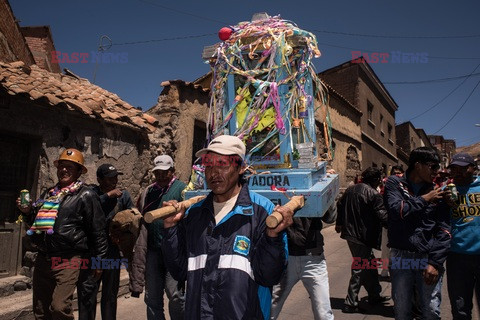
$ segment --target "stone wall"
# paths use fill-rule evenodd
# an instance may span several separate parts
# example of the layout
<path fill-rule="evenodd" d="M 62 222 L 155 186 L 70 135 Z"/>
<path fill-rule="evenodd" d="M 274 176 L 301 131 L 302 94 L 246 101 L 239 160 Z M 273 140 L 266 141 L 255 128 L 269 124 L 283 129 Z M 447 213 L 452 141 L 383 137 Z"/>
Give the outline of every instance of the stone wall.
<path fill-rule="evenodd" d="M 339 182 L 341 190 L 345 188 L 354 180 L 355 176 L 361 172 L 362 148 L 360 122 L 362 113 L 357 109 L 347 100 L 333 89 L 327 83 L 328 93 L 328 104 L 330 117 L 332 126 L 332 134 L 334 149 L 334 158 L 329 164 L 339 175 Z M 317 135 L 319 152 L 321 152 L 325 145 L 323 130 L 323 122 L 325 118 L 325 109 L 322 105 L 319 109 L 317 106 L 315 115 L 317 126 Z"/>
<path fill-rule="evenodd" d="M 207 91 L 202 89 L 202 87 L 181 81 L 172 81 L 161 84 L 165 87 L 159 97 L 157 103 L 154 107 L 147 111 L 148 114 L 159 120 L 159 129 L 155 132 L 151 141 L 156 144 L 156 149 L 151 151 L 157 155 L 164 154 L 169 154 L 174 160 L 175 164 L 176 174 L 180 180 L 187 182 L 190 177 L 192 162 L 194 131 L 195 121 L 206 123 L 208 116 L 208 103 L 209 99 Z"/>
<path fill-rule="evenodd" d="M 57 112 L 55 107 L 34 104 L 27 99 L 19 97 L 4 96 L 0 94 L 1 98 L 0 109 L 0 121 L 2 134 L 21 137 L 30 142 L 30 165 L 26 188 L 30 190 L 33 197 L 37 197 L 44 189 L 52 186 L 57 182 L 56 169 L 53 164 L 63 150 L 70 147 L 79 149 L 83 153 L 88 171 L 82 178 L 86 183 L 96 183 L 96 168 L 103 163 L 111 163 L 124 173 L 119 180 L 119 185 L 127 189 L 135 199 L 148 182 L 152 146 L 146 133 L 141 131 L 118 125 L 108 124 L 99 120 L 78 116 L 76 112 Z"/>

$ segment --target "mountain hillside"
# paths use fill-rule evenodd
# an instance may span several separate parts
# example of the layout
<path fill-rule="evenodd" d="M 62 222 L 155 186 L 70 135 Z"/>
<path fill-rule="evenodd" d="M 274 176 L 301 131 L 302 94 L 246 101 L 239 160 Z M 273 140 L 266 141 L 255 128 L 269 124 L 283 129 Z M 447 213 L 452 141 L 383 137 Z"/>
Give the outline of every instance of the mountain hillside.
<path fill-rule="evenodd" d="M 462 147 L 456 148 L 456 152 L 458 153 L 461 152 L 465 152 L 471 155 L 476 158 L 480 157 L 480 142 L 468 146 L 464 146 Z"/>

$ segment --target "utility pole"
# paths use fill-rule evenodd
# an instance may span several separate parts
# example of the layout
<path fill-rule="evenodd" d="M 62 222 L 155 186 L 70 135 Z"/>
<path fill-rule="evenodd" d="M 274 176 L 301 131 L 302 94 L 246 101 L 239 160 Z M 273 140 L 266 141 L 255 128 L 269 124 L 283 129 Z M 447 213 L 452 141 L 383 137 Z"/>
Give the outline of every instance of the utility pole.
<path fill-rule="evenodd" d="M 98 52 L 102 54 L 112 46 L 112 42 L 110 38 L 108 36 L 104 35 L 103 34 L 100 38 L 98 50 Z M 99 58 L 97 55 L 96 59 L 96 63 L 93 75 L 93 78 L 92 83 L 95 84 L 97 70 L 98 68 Z"/>

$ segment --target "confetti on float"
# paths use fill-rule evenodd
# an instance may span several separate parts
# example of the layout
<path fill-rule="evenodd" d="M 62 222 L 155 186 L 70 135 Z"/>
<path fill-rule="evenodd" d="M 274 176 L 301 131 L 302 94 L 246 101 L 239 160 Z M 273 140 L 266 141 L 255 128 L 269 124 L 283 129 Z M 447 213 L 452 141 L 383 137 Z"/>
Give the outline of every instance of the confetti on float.
<path fill-rule="evenodd" d="M 214 55 L 209 61 L 213 67 L 209 123 L 210 134 L 208 140 L 228 132 L 227 128 L 234 122 L 234 134 L 247 144 L 247 158 L 254 154 L 261 154 L 261 159 L 280 160 L 279 146 L 288 139 L 291 146 L 314 141 L 308 126 L 315 126 L 312 113 L 315 97 L 320 102 L 319 107 L 327 107 L 326 89 L 316 74 L 312 59 L 320 56 L 315 35 L 299 28 L 294 23 L 275 16 L 266 19 L 239 23 L 238 25 L 222 28 L 219 32 L 219 37 L 223 42 L 218 46 Z M 331 128 L 328 110 L 325 111 L 324 132 L 329 158 L 333 156 L 331 141 Z M 229 81 L 233 81 L 236 92 L 228 94 Z"/>

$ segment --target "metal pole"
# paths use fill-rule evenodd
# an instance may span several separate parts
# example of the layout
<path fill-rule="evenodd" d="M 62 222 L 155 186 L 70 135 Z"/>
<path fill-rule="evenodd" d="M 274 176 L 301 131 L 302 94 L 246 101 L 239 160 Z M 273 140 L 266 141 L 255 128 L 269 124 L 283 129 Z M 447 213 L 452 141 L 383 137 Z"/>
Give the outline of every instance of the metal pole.
<path fill-rule="evenodd" d="M 106 50 L 110 49 L 111 45 L 112 47 L 112 42 L 110 38 L 108 36 L 104 35 L 103 34 L 100 38 L 98 50 L 98 52 L 103 54 Z M 95 84 L 97 70 L 98 68 L 99 58 L 97 55 L 96 63 L 94 71 L 92 83 Z M 104 40 L 108 42 L 105 44 L 104 45 Z"/>

